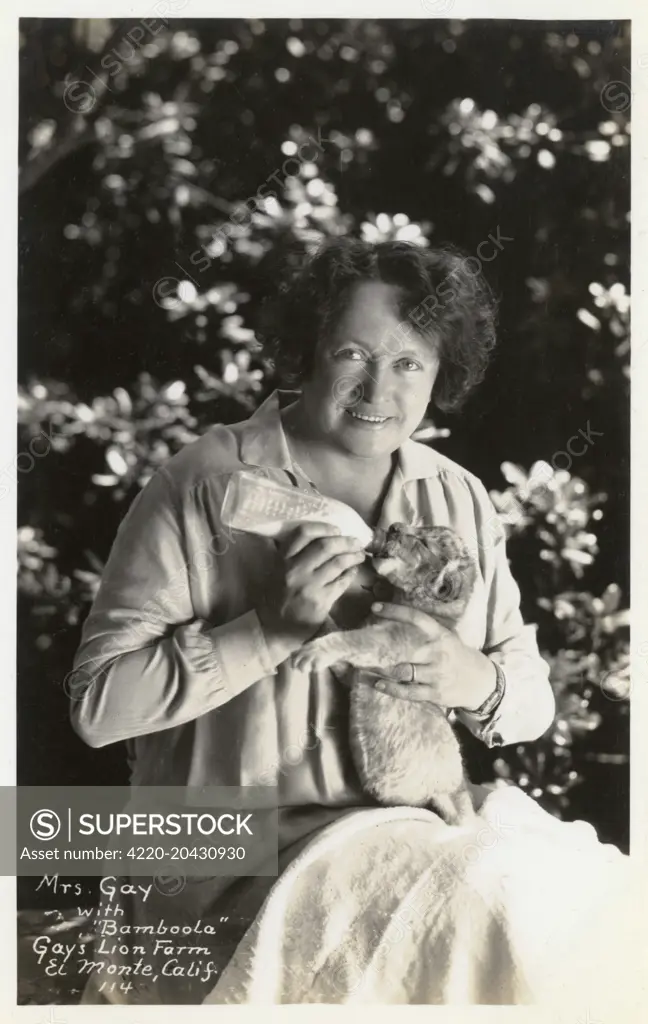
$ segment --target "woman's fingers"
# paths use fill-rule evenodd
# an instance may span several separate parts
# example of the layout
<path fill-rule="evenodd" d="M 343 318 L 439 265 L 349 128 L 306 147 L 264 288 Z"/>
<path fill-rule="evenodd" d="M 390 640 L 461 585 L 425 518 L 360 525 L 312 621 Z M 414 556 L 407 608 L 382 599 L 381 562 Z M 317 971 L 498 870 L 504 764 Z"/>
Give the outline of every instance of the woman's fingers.
<path fill-rule="evenodd" d="M 375 684 L 375 688 L 380 692 L 396 697 L 413 702 L 426 702 L 434 704 L 440 704 L 437 692 L 435 688 L 427 684 L 419 685 L 415 685 L 397 682 L 390 680 L 381 680 Z"/>
<path fill-rule="evenodd" d="M 424 662 L 414 662 L 415 666 L 415 679 L 412 678 L 412 663 L 408 662 L 399 664 L 384 671 L 386 679 L 393 681 L 407 683 L 411 685 L 430 684 L 434 682 L 434 676 L 430 666 Z"/>
<path fill-rule="evenodd" d="M 319 586 L 334 583 L 343 575 L 350 572 L 352 576 L 354 572 L 364 560 L 362 553 L 352 552 L 338 555 L 331 558 L 324 563 L 317 567 L 313 573 L 313 583 Z"/>
<path fill-rule="evenodd" d="M 286 560 L 294 557 L 315 539 L 340 536 L 341 532 L 339 527 L 325 523 L 310 522 L 301 524 L 292 531 L 287 539 L 279 545 L 279 551 Z"/>
<path fill-rule="evenodd" d="M 348 569 L 359 566 L 364 560 L 362 553 L 346 550 L 343 546 L 342 550 L 330 550 L 325 554 L 314 552 L 306 558 L 306 554 L 292 561 L 287 567 L 285 577 L 287 585 L 292 588 L 309 589 L 318 589 L 337 578 L 340 574 Z"/>
<path fill-rule="evenodd" d="M 381 618 L 396 620 L 414 625 L 424 633 L 428 639 L 434 639 L 442 635 L 447 630 L 433 616 L 414 608 L 399 604 L 378 602 L 372 605 L 372 612 Z"/>
<path fill-rule="evenodd" d="M 358 570 L 358 565 L 345 570 L 335 579 L 325 585 L 324 589 L 327 595 L 327 601 L 330 607 L 338 600 L 351 584 L 356 575 Z"/>
<path fill-rule="evenodd" d="M 337 528 L 329 524 L 309 523 L 298 526 L 290 538 L 278 545 L 278 553 L 283 559 L 282 578 L 276 594 L 281 618 L 288 622 L 307 623 L 317 625 L 324 622 L 331 606 L 350 584 L 358 567 L 365 559 L 366 555 L 359 539 L 342 536 Z"/>
<path fill-rule="evenodd" d="M 359 547 L 359 543 L 356 539 L 340 536 L 312 539 L 306 547 L 290 559 L 289 572 L 306 576 L 310 575 L 330 561 L 340 556 L 352 555 L 356 564 L 364 561 L 366 556 L 364 550 Z M 348 566 L 343 565 L 335 575 Z"/>

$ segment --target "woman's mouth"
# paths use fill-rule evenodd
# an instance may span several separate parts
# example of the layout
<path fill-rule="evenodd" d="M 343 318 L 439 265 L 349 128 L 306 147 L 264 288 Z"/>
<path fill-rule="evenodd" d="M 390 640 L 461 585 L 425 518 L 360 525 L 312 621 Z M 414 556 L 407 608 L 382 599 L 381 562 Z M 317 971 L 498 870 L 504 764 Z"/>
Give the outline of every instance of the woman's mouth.
<path fill-rule="evenodd" d="M 383 426 L 393 418 L 389 417 L 365 414 L 349 409 L 344 410 L 357 424 L 370 428 L 377 429 Z"/>

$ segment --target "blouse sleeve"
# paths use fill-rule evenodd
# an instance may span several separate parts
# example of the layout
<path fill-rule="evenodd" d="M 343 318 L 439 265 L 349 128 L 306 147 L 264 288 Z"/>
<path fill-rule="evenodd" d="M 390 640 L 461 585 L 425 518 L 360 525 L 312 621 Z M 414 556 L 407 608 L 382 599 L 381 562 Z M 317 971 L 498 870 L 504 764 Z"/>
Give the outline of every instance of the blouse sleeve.
<path fill-rule="evenodd" d="M 65 687 L 71 699 L 70 717 L 73 728 L 90 746 L 99 747 L 121 740 L 167 729 L 192 720 L 219 707 L 262 678 L 273 674 L 278 664 L 303 642 L 304 637 L 268 635 L 254 610 L 216 627 L 196 617 L 191 600 L 188 560 L 171 480 L 162 470 L 155 474 L 135 499 L 119 529 L 91 610 L 84 624 L 81 642 Z"/>
<path fill-rule="evenodd" d="M 500 703 L 487 720 L 480 720 L 468 711 L 456 711 L 457 716 L 473 734 L 484 741 L 489 747 L 519 743 L 537 739 L 551 726 L 555 713 L 555 699 L 549 679 L 549 667 L 539 653 L 534 626 L 524 624 L 520 609 L 520 591 L 511 573 L 507 557 L 504 529 L 486 489 L 474 478 L 473 483 L 480 560 L 484 576 L 487 602 L 486 640 L 482 650 L 501 670 L 505 687 Z"/>

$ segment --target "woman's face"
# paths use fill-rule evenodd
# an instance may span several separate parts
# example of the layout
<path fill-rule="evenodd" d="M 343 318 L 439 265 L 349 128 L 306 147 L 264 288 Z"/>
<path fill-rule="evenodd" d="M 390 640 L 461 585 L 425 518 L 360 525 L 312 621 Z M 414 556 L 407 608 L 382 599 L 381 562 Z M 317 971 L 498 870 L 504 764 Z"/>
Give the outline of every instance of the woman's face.
<path fill-rule="evenodd" d="M 362 458 L 373 458 L 395 451 L 417 428 L 424 416 L 439 368 L 439 358 L 433 343 L 422 338 L 407 324 L 399 319 L 396 303 L 397 288 L 382 282 L 368 281 L 354 285 L 345 311 L 339 320 L 331 338 L 317 347 L 311 379 L 302 382 L 303 410 L 314 438 L 325 439 L 346 452 Z"/>

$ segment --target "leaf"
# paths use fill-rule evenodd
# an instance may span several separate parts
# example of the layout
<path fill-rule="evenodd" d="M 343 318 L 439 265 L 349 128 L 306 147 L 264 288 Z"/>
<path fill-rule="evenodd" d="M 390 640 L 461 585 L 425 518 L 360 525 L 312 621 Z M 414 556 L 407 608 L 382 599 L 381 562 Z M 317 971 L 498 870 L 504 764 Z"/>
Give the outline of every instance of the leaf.
<path fill-rule="evenodd" d="M 120 412 L 125 415 L 130 415 L 132 412 L 132 402 L 130 396 L 126 390 L 120 386 L 114 389 L 113 394 L 117 402 Z"/>
<path fill-rule="evenodd" d="M 511 462 L 506 461 L 502 463 L 500 468 L 503 476 L 511 485 L 522 487 L 526 487 L 528 480 L 525 472 L 522 467 Z"/>
<path fill-rule="evenodd" d="M 593 315 L 590 311 L 584 308 L 580 308 L 577 312 L 577 316 L 580 321 L 592 330 L 599 331 L 601 328 L 601 324 L 598 318 Z"/>
<path fill-rule="evenodd" d="M 555 547 L 556 543 L 556 539 L 549 531 L 542 529 L 538 530 L 538 535 L 539 539 L 543 541 L 547 546 L 551 547 Z"/>
<path fill-rule="evenodd" d="M 591 565 L 594 560 L 592 555 L 587 552 L 575 549 L 563 549 L 562 554 L 564 558 L 572 562 L 583 565 Z"/>
<path fill-rule="evenodd" d="M 98 556 L 93 551 L 85 549 L 84 554 L 89 564 L 93 566 L 95 572 L 101 575 L 104 569 L 104 564 Z"/>
<path fill-rule="evenodd" d="M 615 612 L 618 608 L 621 598 L 621 589 L 617 584 L 613 583 L 606 588 L 601 597 L 603 605 L 604 611 L 607 614 Z"/>
<path fill-rule="evenodd" d="M 95 418 L 95 413 L 86 403 L 80 403 L 75 406 L 75 411 L 78 418 L 84 422 L 92 422 Z"/>
<path fill-rule="evenodd" d="M 532 464 L 529 473 L 529 485 L 532 490 L 538 488 L 545 487 L 553 477 L 555 472 L 552 466 L 544 460 L 538 460 Z"/>
<path fill-rule="evenodd" d="M 162 393 L 163 397 L 170 401 L 176 401 L 185 394 L 186 386 L 183 381 L 175 381 L 162 389 Z"/>
<path fill-rule="evenodd" d="M 630 609 L 623 609 L 615 613 L 604 616 L 601 621 L 602 628 L 607 633 L 614 633 L 617 629 L 630 626 Z"/>
<path fill-rule="evenodd" d="M 412 440 L 417 441 L 422 441 L 433 440 L 437 438 L 445 438 L 449 437 L 451 433 L 448 428 L 438 428 L 433 425 L 428 425 L 416 430 L 412 435 Z"/>
<path fill-rule="evenodd" d="M 106 461 L 113 472 L 118 477 L 126 475 L 128 471 L 128 465 L 122 454 L 115 448 L 109 448 L 106 453 Z"/>
<path fill-rule="evenodd" d="M 92 586 L 98 585 L 99 581 L 98 574 L 84 570 L 74 570 L 73 575 L 82 582 L 86 583 Z"/>
<path fill-rule="evenodd" d="M 239 378 L 239 369 L 235 362 L 229 362 L 225 367 L 223 373 L 223 382 L 227 384 L 233 384 L 237 382 Z"/>

